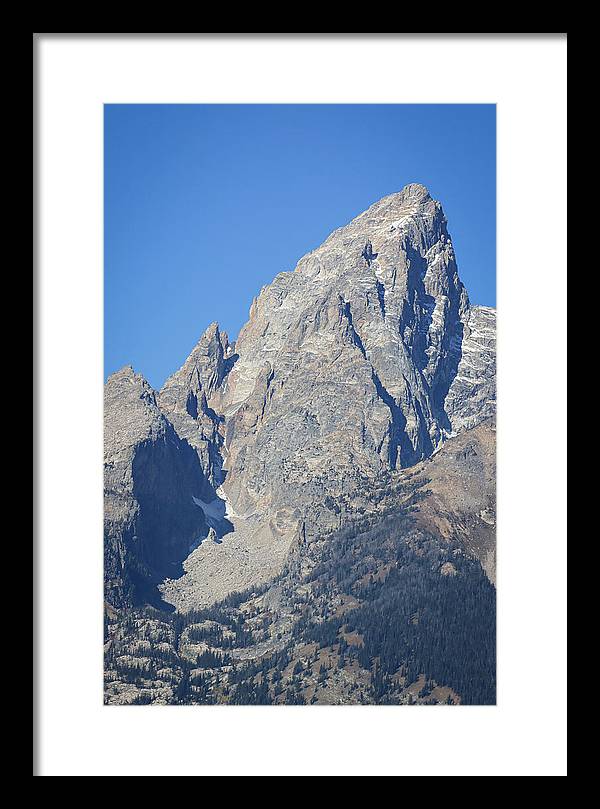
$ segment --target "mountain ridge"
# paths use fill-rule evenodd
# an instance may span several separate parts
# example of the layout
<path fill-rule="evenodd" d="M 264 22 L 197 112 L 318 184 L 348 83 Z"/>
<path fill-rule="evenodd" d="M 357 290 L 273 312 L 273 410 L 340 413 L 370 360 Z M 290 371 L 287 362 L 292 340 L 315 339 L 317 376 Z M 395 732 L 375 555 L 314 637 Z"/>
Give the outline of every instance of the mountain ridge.
<path fill-rule="evenodd" d="M 226 579 L 235 590 L 235 567 L 243 567 L 249 551 L 260 546 L 258 581 L 279 572 L 302 532 L 308 543 L 339 527 L 339 517 L 324 506 L 325 497 L 344 498 L 378 476 L 411 467 L 432 456 L 450 437 L 472 428 L 495 415 L 495 310 L 471 305 L 459 273 L 443 207 L 417 182 L 380 200 L 345 225 L 333 231 L 320 246 L 303 256 L 293 271 L 279 273 L 253 300 L 247 321 L 233 345 L 217 323 L 210 324 L 184 363 L 154 395 L 157 408 L 179 440 L 196 451 L 202 478 L 194 481 L 196 499 L 226 503 L 235 515 L 258 514 L 262 520 L 257 530 L 242 520 L 217 527 L 217 543 L 201 543 L 192 554 L 216 560 L 214 565 L 206 561 L 206 576 Z M 204 599 L 211 583 L 201 575 L 193 584 Z M 190 589 L 186 571 L 167 590 Z M 218 567 L 231 547 L 241 541 L 240 553 L 231 553 L 230 566 Z M 269 546 L 275 563 L 268 564 Z"/>

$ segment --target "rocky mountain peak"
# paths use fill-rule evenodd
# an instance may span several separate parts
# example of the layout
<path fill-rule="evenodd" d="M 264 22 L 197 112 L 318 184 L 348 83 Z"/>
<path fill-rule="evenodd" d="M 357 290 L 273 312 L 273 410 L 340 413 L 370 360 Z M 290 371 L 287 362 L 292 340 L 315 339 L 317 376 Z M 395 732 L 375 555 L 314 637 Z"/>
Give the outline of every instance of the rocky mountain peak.
<path fill-rule="evenodd" d="M 156 393 L 141 373 L 136 373 L 130 364 L 108 377 L 104 390 L 105 455 L 111 453 L 115 447 L 126 442 L 130 445 L 134 445 L 142 438 L 150 435 L 157 436 L 164 432 L 166 423 L 157 405 Z"/>
<path fill-rule="evenodd" d="M 202 503 L 226 507 L 238 518 L 237 541 L 241 548 L 251 536 L 261 569 L 245 568 L 246 580 L 258 580 L 284 561 L 302 523 L 306 540 L 339 526 L 339 512 L 327 505 L 383 476 L 430 458 L 448 437 L 476 426 L 495 414 L 495 312 L 484 307 L 472 307 L 460 278 L 454 248 L 442 207 L 423 185 L 414 183 L 376 202 L 300 259 L 293 271 L 282 272 L 259 292 L 234 347 L 215 322 L 207 328 L 183 365 L 165 383 L 158 395 L 131 369 L 122 369 L 107 384 L 107 398 L 134 403 L 121 418 L 128 422 L 123 428 L 134 441 L 143 441 L 149 420 L 155 432 L 168 426 L 197 456 L 203 479 Z M 213 556 L 219 545 L 204 543 L 194 575 L 212 570 L 228 580 L 239 575 L 233 569 L 226 574 L 222 569 L 226 555 Z"/>
<path fill-rule="evenodd" d="M 191 391 L 198 399 L 202 391 L 209 399 L 222 382 L 225 370 L 225 358 L 229 351 L 229 342 L 226 332 L 221 332 L 217 323 L 213 322 L 205 331 L 181 368 L 168 378 L 161 390 L 161 406 L 167 410 L 179 408 L 186 410 L 188 395 Z"/>
<path fill-rule="evenodd" d="M 331 479 L 409 466 L 430 455 L 462 420 L 456 412 L 465 403 L 464 390 L 455 384 L 451 398 L 447 398 L 461 362 L 463 338 L 471 309 L 466 291 L 460 279 L 454 249 L 441 204 L 432 198 L 427 188 L 415 182 L 377 202 L 328 237 L 322 245 L 301 258 L 293 272 L 282 272 L 254 299 L 247 324 L 242 329 L 233 352 L 212 323 L 184 365 L 163 387 L 159 402 L 166 413 L 187 413 L 186 424 L 191 428 L 190 398 L 204 392 L 210 408 L 219 413 L 225 427 L 214 431 L 223 441 L 231 498 L 254 504 L 252 492 L 263 491 L 261 481 L 271 479 L 269 498 L 289 491 L 282 481 L 305 485 L 307 449 L 313 456 L 310 466 Z"/>
<path fill-rule="evenodd" d="M 127 386 L 140 391 L 149 389 L 152 390 L 149 384 L 146 380 L 143 375 L 135 371 L 132 365 L 128 364 L 112 374 L 107 379 L 106 386 L 106 390 L 114 390 L 123 389 Z"/>
<path fill-rule="evenodd" d="M 198 453 L 204 474 L 214 488 L 221 482 L 222 460 L 220 450 L 222 439 L 220 428 L 222 420 L 211 406 L 211 399 L 220 393 L 225 378 L 235 358 L 226 333 L 221 331 L 217 323 L 213 322 L 206 330 L 181 368 L 168 378 L 158 396 L 158 402 L 162 411 L 174 425 L 179 433 Z"/>
<path fill-rule="evenodd" d="M 423 184 L 417 183 L 409 183 L 396 195 L 404 200 L 428 201 L 432 199 L 431 198 L 429 191 Z"/>

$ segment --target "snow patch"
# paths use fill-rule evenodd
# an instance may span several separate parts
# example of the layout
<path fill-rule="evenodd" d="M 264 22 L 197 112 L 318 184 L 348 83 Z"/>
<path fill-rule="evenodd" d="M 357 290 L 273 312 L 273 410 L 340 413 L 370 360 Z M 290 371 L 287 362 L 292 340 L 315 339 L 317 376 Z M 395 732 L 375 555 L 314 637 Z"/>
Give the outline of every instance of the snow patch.
<path fill-rule="evenodd" d="M 404 216 L 399 219 L 392 222 L 390 228 L 391 231 L 399 229 L 411 220 L 412 216 Z"/>
<path fill-rule="evenodd" d="M 219 497 L 217 497 L 209 503 L 206 503 L 200 499 L 192 495 L 192 499 L 195 504 L 202 509 L 208 524 L 213 528 L 217 528 L 226 515 L 226 502 Z"/>

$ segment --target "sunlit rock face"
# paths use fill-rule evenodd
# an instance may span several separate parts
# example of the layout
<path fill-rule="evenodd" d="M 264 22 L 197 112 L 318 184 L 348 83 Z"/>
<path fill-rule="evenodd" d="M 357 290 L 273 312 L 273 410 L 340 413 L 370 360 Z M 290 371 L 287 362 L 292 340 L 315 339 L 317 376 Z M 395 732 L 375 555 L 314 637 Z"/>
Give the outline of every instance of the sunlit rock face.
<path fill-rule="evenodd" d="M 453 431 L 457 433 L 475 427 L 485 419 L 494 417 L 496 413 L 496 313 L 494 308 L 480 306 L 472 306 L 465 315 L 460 363 L 445 401 L 445 407 Z"/>
<path fill-rule="evenodd" d="M 216 400 L 224 419 L 227 478 L 225 486 L 233 503 L 245 509 L 259 500 L 270 507 L 317 499 L 325 487 L 331 495 L 383 470 L 407 467 L 430 455 L 461 423 L 465 395 L 455 389 L 450 414 L 445 404 L 462 357 L 463 341 L 471 311 L 467 294 L 459 278 L 454 250 L 443 210 L 423 186 L 414 184 L 378 202 L 347 225 L 335 231 L 322 246 L 302 258 L 293 272 L 283 272 L 261 291 L 235 346 L 237 357 Z"/>

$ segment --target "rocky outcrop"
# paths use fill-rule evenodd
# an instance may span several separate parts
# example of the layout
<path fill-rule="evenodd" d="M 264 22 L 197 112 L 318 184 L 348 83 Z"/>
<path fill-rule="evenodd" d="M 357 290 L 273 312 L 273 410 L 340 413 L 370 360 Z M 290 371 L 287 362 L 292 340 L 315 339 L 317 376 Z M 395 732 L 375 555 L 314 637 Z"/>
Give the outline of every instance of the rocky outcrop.
<path fill-rule="evenodd" d="M 478 560 L 491 582 L 495 584 L 496 552 L 496 441 L 495 421 L 491 419 L 449 440 L 437 454 L 411 470 L 412 479 L 418 484 L 420 497 L 414 513 L 417 524 L 428 531 L 447 540 L 458 540 L 465 552 Z"/>
<path fill-rule="evenodd" d="M 179 564 L 186 558 L 195 542 L 208 533 L 204 512 L 194 504 L 193 497 L 199 495 L 208 488 L 197 454 L 187 442 L 181 438 L 159 409 L 155 393 L 143 377 L 127 367 L 109 377 L 104 390 L 104 542 L 105 596 L 108 603 L 117 606 L 160 601 L 155 585 L 167 575 L 175 575 Z"/>
<path fill-rule="evenodd" d="M 158 396 L 158 405 L 174 426 L 179 436 L 185 439 L 197 451 L 205 477 L 212 488 L 203 492 L 204 496 L 210 500 L 214 497 L 214 489 L 222 483 L 221 427 L 223 420 L 207 403 L 220 390 L 226 376 L 236 357 L 233 348 L 229 343 L 227 334 L 219 330 L 218 324 L 213 323 L 207 329 L 181 368 L 168 378 Z"/>
<path fill-rule="evenodd" d="M 470 318 L 469 298 L 459 278 L 454 251 L 442 208 L 421 185 L 414 184 L 382 200 L 329 237 L 321 247 L 301 259 L 294 272 L 284 272 L 260 292 L 236 344 L 237 358 L 218 401 L 225 420 L 226 490 L 235 508 L 272 510 L 284 505 L 297 507 L 301 518 L 323 517 L 318 505 L 325 491 L 334 497 L 382 471 L 411 466 L 429 455 L 455 430 L 445 404 L 462 357 L 463 335 Z M 458 421 L 462 410 L 454 397 Z"/>
<path fill-rule="evenodd" d="M 445 408 L 453 432 L 458 433 L 472 428 L 486 419 L 494 417 L 496 412 L 496 315 L 494 309 L 482 306 L 474 306 L 469 309 L 464 318 L 464 332 L 460 349 L 461 357 L 456 373 L 445 400 Z"/>

